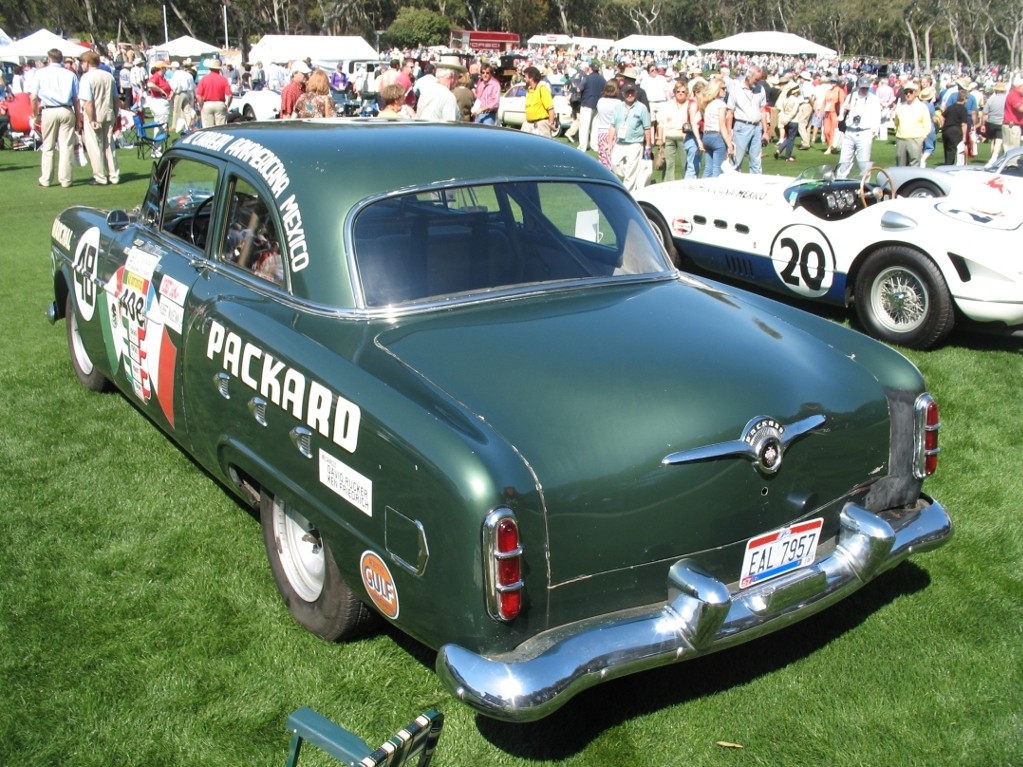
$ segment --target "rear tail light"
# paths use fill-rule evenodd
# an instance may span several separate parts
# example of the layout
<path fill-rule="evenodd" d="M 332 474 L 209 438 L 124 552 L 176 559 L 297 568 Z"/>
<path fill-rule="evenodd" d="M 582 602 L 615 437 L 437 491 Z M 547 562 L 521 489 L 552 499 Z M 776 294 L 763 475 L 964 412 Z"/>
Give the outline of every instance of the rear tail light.
<path fill-rule="evenodd" d="M 919 396 L 914 404 L 915 422 L 915 449 L 914 476 L 919 479 L 931 476 L 936 470 L 940 449 L 938 445 L 938 436 L 940 425 L 938 405 L 929 394 L 924 393 Z"/>
<path fill-rule="evenodd" d="M 484 522 L 483 531 L 483 562 L 486 579 L 486 594 L 488 611 L 493 619 L 510 622 L 520 613 L 522 605 L 522 550 L 517 523 L 512 510 L 501 508 L 490 513 Z"/>

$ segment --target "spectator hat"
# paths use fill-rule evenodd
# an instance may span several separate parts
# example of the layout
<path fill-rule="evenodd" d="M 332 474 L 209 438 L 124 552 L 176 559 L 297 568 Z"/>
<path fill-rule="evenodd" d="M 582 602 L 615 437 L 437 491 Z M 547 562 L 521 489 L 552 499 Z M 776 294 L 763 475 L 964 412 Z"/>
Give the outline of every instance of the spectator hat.
<path fill-rule="evenodd" d="M 620 76 L 634 81 L 638 79 L 638 73 L 636 69 L 632 66 L 628 66 L 623 69 Z"/>
<path fill-rule="evenodd" d="M 869 89 L 872 84 L 872 78 L 868 75 L 861 75 L 857 82 L 857 89 Z"/>
<path fill-rule="evenodd" d="M 207 63 L 207 67 L 212 70 L 220 70 L 222 65 L 219 59 L 212 59 Z"/>
<path fill-rule="evenodd" d="M 902 86 L 902 90 L 907 91 L 919 91 L 919 87 L 915 81 L 909 80 Z"/>
<path fill-rule="evenodd" d="M 919 96 L 920 100 L 924 101 L 929 102 L 933 100 L 935 96 L 935 92 L 933 87 L 925 87 L 920 91 Z"/>
<path fill-rule="evenodd" d="M 306 75 L 310 74 L 311 70 L 309 66 L 303 61 L 296 61 L 292 66 L 291 71 L 293 73 L 297 72 Z"/>

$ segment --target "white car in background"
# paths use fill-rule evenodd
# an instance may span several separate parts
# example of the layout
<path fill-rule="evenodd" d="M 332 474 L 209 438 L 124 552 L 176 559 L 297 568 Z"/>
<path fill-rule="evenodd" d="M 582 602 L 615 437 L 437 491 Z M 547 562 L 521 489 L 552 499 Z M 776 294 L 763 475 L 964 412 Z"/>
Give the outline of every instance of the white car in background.
<path fill-rule="evenodd" d="M 942 165 L 932 168 L 920 168 L 909 166 L 899 166 L 886 169 L 895 183 L 898 197 L 936 197 L 949 195 L 958 179 L 975 181 L 979 174 L 1001 175 L 1023 177 L 1023 148 L 1012 148 L 993 161 L 983 166 L 977 165 Z"/>
<path fill-rule="evenodd" d="M 233 96 L 229 111 L 236 112 L 247 120 L 254 120 L 261 121 L 277 119 L 280 111 L 281 97 L 280 92 L 270 89 L 250 90 L 241 95 Z"/>
<path fill-rule="evenodd" d="M 988 329 L 1015 330 L 1023 326 L 1023 259 L 1019 258 L 1023 234 L 1023 178 L 982 173 L 960 174 L 950 196 L 933 199 L 893 199 L 895 184 L 886 170 L 874 167 L 862 180 L 836 180 L 832 166 L 809 168 L 798 177 L 729 173 L 716 178 L 658 183 L 633 193 L 678 266 L 692 265 L 788 295 L 843 306 L 853 305 L 863 329 L 875 338 L 923 350 L 940 344 L 961 319 L 985 324 Z"/>
<path fill-rule="evenodd" d="M 520 128 L 525 119 L 525 99 L 527 87 L 525 83 L 519 83 L 508 88 L 500 99 L 497 118 L 498 123 L 507 127 Z M 553 132 L 554 137 L 561 136 L 570 127 L 573 121 L 573 111 L 567 95 L 568 86 L 567 82 L 548 83 L 552 93 L 555 111 L 559 118 L 559 124 L 557 130 Z"/>

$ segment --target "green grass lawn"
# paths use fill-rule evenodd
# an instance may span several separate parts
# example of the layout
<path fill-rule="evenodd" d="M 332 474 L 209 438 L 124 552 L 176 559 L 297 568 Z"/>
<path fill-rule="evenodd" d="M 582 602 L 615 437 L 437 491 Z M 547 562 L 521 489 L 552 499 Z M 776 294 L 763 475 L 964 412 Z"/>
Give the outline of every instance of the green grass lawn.
<path fill-rule="evenodd" d="M 258 522 L 117 394 L 92 395 L 77 384 L 67 357 L 64 322 L 49 326 L 43 314 L 52 297 L 48 251 L 51 219 L 66 206 L 134 207 L 143 196 L 150 165 L 122 152 L 122 185 L 87 187 L 88 169 L 76 169 L 75 187 L 40 189 L 37 153 L 0 152 L 0 310 L 6 330 L 0 348 L 0 525 L 0 765 L 77 767 L 195 765 L 227 767 L 283 764 L 288 741 L 283 722 L 290 711 L 307 704 L 376 744 L 426 707 L 438 706 L 447 716 L 436 765 L 715 765 L 744 766 L 1023 765 L 1023 480 L 1019 444 L 1023 358 L 1019 341 L 956 332 L 939 351 L 910 353 L 942 407 L 941 462 L 926 489 L 948 507 L 958 529 L 948 546 L 903 564 L 832 610 L 759 641 L 709 657 L 611 682 L 586 692 L 547 720 L 524 726 L 481 719 L 443 692 L 432 670 L 435 653 L 388 629 L 346 646 L 325 644 L 295 625 L 277 595 L 265 559 Z M 796 152 L 796 164 L 765 159 L 765 171 L 793 173 L 829 158 L 818 151 Z M 891 164 L 894 146 L 876 146 L 875 162 Z M 302 764 L 332 764 L 310 748 Z"/>

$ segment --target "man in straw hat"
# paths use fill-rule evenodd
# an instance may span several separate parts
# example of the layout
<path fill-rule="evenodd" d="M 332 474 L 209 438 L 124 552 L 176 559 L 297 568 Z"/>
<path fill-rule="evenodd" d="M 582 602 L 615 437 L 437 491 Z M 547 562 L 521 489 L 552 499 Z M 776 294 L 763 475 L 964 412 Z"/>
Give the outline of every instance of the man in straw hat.
<path fill-rule="evenodd" d="M 900 166 L 919 166 L 922 156 L 924 141 L 930 132 L 931 118 L 929 110 L 918 98 L 918 85 L 910 80 L 901 88 L 905 100 L 898 103 L 894 111 L 894 118 L 896 137 L 896 164 Z"/>
<path fill-rule="evenodd" d="M 440 59 L 434 69 L 432 82 L 427 79 L 425 84 L 420 87 L 416 114 L 419 119 L 446 121 L 459 121 L 460 111 L 457 99 L 452 91 L 458 83 L 459 75 L 467 71 L 465 67 L 459 63 L 457 57 L 447 56 Z"/>
<path fill-rule="evenodd" d="M 210 71 L 202 77 L 196 89 L 196 100 L 200 108 L 202 128 L 226 124 L 228 111 L 232 98 L 231 88 L 229 82 L 220 72 L 221 66 L 219 59 L 214 59 L 208 65 Z"/>

